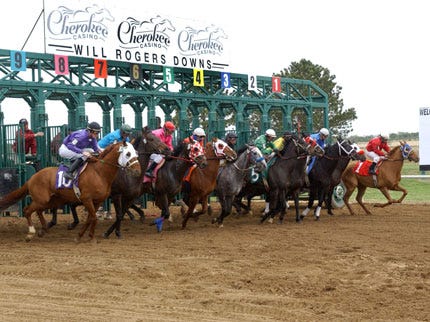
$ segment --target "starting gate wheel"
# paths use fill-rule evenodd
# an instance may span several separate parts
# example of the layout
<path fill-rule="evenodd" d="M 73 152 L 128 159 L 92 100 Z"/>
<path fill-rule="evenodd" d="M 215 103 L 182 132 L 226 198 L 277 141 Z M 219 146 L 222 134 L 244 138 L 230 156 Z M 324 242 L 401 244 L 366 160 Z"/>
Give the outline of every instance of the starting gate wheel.
<path fill-rule="evenodd" d="M 332 206 L 335 208 L 340 208 L 344 207 L 344 203 L 343 199 L 346 189 L 343 183 L 342 182 L 334 188 L 332 198 Z"/>

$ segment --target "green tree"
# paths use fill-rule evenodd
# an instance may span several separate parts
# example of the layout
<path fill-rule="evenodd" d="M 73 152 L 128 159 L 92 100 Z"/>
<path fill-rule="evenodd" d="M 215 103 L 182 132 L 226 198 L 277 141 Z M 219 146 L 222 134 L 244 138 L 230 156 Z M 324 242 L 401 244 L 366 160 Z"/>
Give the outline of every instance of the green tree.
<path fill-rule="evenodd" d="M 313 64 L 310 60 L 302 59 L 298 62 L 292 62 L 290 66 L 281 71 L 277 76 L 299 79 L 305 79 L 313 82 L 328 94 L 329 104 L 329 118 L 330 132 L 333 134 L 339 134 L 343 136 L 346 136 L 353 131 L 352 125 L 352 121 L 357 119 L 355 108 L 345 108 L 341 95 L 342 87 L 335 82 L 336 76 L 330 73 L 329 69 Z M 315 114 L 314 117 L 314 130 L 317 130 L 323 126 L 323 122 L 322 115 Z M 305 120 L 303 119 L 300 121 L 305 125 Z"/>

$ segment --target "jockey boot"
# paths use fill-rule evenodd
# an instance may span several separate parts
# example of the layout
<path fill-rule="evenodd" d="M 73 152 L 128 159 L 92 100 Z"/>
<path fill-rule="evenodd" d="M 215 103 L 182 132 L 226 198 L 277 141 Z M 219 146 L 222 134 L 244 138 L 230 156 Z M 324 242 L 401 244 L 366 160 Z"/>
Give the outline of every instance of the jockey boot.
<path fill-rule="evenodd" d="M 157 165 L 156 161 L 155 163 L 154 161 L 149 167 L 145 173 L 146 176 L 151 178 L 155 177 L 153 175 L 153 172 L 155 168 Z"/>
<path fill-rule="evenodd" d="M 75 160 L 74 161 L 69 168 L 67 172 L 63 174 L 64 178 L 69 179 L 67 180 L 72 180 L 74 177 L 73 173 L 82 165 L 84 161 L 82 158 L 79 158 Z"/>
<path fill-rule="evenodd" d="M 369 174 L 374 175 L 376 174 L 376 162 L 373 162 L 370 167 L 369 170 Z"/>

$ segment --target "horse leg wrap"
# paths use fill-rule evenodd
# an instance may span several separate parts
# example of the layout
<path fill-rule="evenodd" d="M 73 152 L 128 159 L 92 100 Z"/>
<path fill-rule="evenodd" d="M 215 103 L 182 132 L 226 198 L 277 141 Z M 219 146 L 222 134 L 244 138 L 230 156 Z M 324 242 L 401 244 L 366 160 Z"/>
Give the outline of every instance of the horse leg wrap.
<path fill-rule="evenodd" d="M 304 217 L 309 213 L 310 209 L 311 208 L 305 208 L 307 209 L 303 210 L 302 215 Z"/>
<path fill-rule="evenodd" d="M 35 234 L 36 232 L 35 227 L 33 226 L 29 226 L 29 234 Z"/>
<path fill-rule="evenodd" d="M 270 203 L 268 202 L 265 203 L 265 208 L 263 213 L 266 214 L 269 212 L 270 208 Z"/>
<path fill-rule="evenodd" d="M 320 217 L 320 214 L 321 208 L 322 207 L 318 206 L 315 211 L 315 217 L 318 218 Z"/>

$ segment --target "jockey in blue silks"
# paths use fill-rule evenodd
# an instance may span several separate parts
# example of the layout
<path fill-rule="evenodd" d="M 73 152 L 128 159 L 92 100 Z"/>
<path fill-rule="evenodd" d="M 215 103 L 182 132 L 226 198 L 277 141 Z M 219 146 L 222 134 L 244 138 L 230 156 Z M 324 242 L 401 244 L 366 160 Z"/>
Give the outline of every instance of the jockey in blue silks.
<path fill-rule="evenodd" d="M 322 148 L 324 148 L 326 144 L 325 140 L 328 138 L 329 134 L 329 130 L 325 128 L 321 128 L 319 132 L 317 133 L 311 134 L 310 137 L 315 140 L 318 145 Z M 315 162 L 316 158 L 316 156 L 313 156 L 310 161 L 308 165 L 306 170 L 306 174 L 309 174 Z"/>

